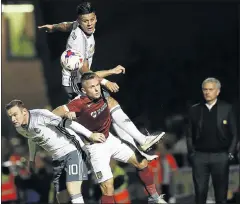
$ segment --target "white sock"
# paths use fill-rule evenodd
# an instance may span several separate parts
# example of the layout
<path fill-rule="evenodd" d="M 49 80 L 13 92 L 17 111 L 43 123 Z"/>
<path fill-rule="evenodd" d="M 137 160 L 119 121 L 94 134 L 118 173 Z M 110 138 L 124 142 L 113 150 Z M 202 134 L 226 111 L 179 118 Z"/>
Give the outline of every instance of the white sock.
<path fill-rule="evenodd" d="M 74 204 L 84 204 L 84 200 L 82 194 L 78 194 L 76 195 L 72 195 L 71 198 L 71 202 Z"/>
<path fill-rule="evenodd" d="M 132 144 L 133 145 L 135 146 L 133 147 L 137 147 L 135 142 L 133 138 L 127 133 L 122 129 L 114 122 L 112 124 L 115 131 L 120 138 Z"/>
<path fill-rule="evenodd" d="M 125 141 L 129 142 L 131 144 L 137 149 L 138 149 L 139 152 L 142 156 L 146 158 L 148 155 L 149 157 L 149 155 L 145 153 L 140 150 L 138 148 L 133 138 L 127 133 L 123 130 L 114 122 L 112 124 L 115 131 L 119 137 Z"/>
<path fill-rule="evenodd" d="M 118 126 L 122 129 L 132 137 L 141 145 L 142 145 L 145 143 L 146 139 L 145 135 L 141 133 L 129 118 L 123 111 L 119 105 L 116 106 L 110 110 L 112 118 L 117 125 Z M 116 130 L 117 134 L 119 133 Z"/>

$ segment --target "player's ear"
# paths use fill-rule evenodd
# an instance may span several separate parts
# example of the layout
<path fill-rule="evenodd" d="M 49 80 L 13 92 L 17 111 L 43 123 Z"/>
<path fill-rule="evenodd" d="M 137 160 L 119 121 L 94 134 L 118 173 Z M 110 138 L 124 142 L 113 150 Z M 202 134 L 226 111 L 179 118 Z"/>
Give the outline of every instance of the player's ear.
<path fill-rule="evenodd" d="M 81 91 L 85 94 L 86 94 L 86 90 L 83 88 L 81 88 Z"/>
<path fill-rule="evenodd" d="M 23 108 L 22 111 L 23 115 L 26 115 L 28 111 L 26 108 Z"/>

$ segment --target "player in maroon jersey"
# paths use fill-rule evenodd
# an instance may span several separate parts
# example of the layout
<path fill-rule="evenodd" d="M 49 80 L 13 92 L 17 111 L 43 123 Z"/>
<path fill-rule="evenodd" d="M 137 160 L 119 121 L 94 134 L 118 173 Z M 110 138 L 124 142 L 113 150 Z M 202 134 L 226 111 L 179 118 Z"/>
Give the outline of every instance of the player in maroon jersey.
<path fill-rule="evenodd" d="M 107 103 L 108 98 L 103 98 L 98 76 L 94 73 L 85 73 L 82 77 L 82 91 L 85 95 L 75 99 L 66 105 L 60 106 L 52 112 L 62 117 L 74 118 L 81 124 L 91 131 L 105 134 L 99 139 L 100 143 L 92 143 L 86 140 L 86 147 L 90 154 L 90 159 L 93 170 L 103 193 L 101 200 L 102 203 L 115 203 L 113 196 L 114 192 L 113 177 L 109 163 L 111 158 L 125 163 L 129 163 L 136 167 L 138 171 L 137 172 L 149 195 L 149 201 L 155 203 L 166 203 L 163 198 L 164 197 L 158 195 L 153 179 L 153 174 L 149 171 L 148 162 L 136 149 L 133 149 L 109 132 L 109 130 L 111 123 L 111 118 L 109 109 Z"/>

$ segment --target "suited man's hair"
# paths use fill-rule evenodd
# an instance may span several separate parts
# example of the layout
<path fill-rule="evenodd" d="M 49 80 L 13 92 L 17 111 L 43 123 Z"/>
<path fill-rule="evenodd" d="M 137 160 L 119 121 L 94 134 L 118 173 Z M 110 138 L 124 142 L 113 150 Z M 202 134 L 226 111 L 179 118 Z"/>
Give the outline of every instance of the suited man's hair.
<path fill-rule="evenodd" d="M 219 80 L 215 78 L 208 78 L 204 80 L 202 84 L 202 89 L 205 83 L 215 83 L 218 89 L 221 89 L 221 84 Z"/>

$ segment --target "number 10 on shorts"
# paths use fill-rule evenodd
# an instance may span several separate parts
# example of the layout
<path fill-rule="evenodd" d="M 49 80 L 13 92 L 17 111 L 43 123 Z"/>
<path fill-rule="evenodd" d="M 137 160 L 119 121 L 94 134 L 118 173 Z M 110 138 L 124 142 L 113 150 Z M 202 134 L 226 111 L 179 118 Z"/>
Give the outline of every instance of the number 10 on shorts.
<path fill-rule="evenodd" d="M 77 164 L 73 164 L 68 166 L 69 168 L 69 172 L 68 170 L 69 175 L 77 175 L 78 173 L 78 165 Z"/>

